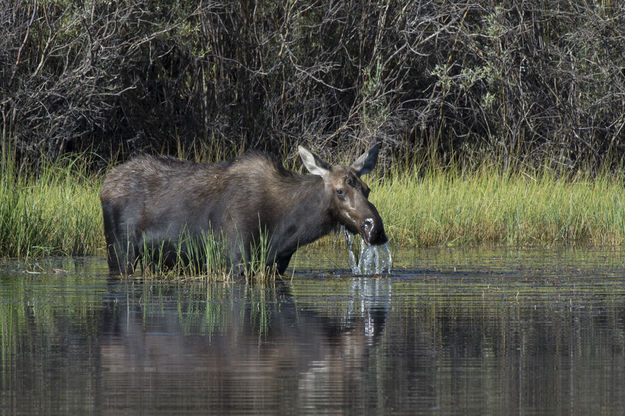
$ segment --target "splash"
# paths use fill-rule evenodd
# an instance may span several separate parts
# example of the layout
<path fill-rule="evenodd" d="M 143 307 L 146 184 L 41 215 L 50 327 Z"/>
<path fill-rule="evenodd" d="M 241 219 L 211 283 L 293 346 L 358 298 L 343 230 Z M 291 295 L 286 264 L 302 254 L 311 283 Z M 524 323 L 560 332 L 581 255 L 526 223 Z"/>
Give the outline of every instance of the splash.
<path fill-rule="evenodd" d="M 353 274 L 362 275 L 381 274 L 386 273 L 390 274 L 391 270 L 392 258 L 388 243 L 381 245 L 368 245 L 365 241 L 361 239 L 361 243 L 360 252 L 357 261 L 353 250 L 354 240 L 354 236 L 343 227 L 343 231 L 347 242 L 350 267 Z"/>

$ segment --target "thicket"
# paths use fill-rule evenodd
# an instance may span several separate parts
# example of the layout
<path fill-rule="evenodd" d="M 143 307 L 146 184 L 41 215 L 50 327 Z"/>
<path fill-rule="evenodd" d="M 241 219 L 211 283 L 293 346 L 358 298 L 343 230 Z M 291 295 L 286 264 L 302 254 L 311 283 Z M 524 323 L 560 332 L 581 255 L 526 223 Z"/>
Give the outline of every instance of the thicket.
<path fill-rule="evenodd" d="M 360 152 L 370 141 L 383 140 L 387 164 L 389 155 L 446 163 L 452 160 L 470 163 L 493 159 L 506 168 L 529 165 L 554 166 L 567 170 L 592 169 L 606 163 L 620 165 L 625 152 L 625 3 L 615 0 L 332 0 L 143 1 L 3 0 L 0 4 L 0 104 L 2 144 L 10 147 L 18 161 L 37 165 L 43 158 L 54 160 L 64 153 L 88 150 L 100 155 L 103 163 L 142 151 L 172 153 L 182 150 L 214 154 L 258 148 L 285 154 L 302 142 L 329 155 L 339 152 Z"/>

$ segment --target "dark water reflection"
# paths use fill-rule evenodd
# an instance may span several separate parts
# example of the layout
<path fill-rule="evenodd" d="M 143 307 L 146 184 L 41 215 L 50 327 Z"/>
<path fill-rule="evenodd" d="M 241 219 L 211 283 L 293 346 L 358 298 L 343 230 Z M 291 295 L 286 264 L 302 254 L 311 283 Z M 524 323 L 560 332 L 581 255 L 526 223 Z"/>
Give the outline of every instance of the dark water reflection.
<path fill-rule="evenodd" d="M 529 250 L 477 249 L 394 252 L 394 274 L 386 277 L 348 277 L 346 253 L 304 252 L 297 257 L 297 271 L 291 281 L 265 287 L 231 283 L 163 283 L 108 279 L 102 259 L 56 260 L 27 271 L 9 263 L 0 267 L 0 414 L 415 414 L 621 414 L 625 406 L 625 252 L 602 250 Z"/>

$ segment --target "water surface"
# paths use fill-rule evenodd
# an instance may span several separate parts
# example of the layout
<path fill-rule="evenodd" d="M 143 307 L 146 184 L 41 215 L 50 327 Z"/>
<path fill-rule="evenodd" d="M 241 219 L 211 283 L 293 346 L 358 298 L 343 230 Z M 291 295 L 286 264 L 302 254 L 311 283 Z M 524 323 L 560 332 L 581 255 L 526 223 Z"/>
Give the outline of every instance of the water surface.
<path fill-rule="evenodd" d="M 295 269 L 284 282 L 263 286 L 238 283 L 173 282 L 109 279 L 103 258 L 46 260 L 26 268 L 15 263 L 0 264 L 0 414 L 8 414 L 394 414 L 621 414 L 625 406 L 625 270 L 622 251 L 599 249 L 520 250 L 483 249 L 393 251 L 393 273 L 381 276 L 352 276 L 345 251 L 306 250 L 297 254 Z"/>

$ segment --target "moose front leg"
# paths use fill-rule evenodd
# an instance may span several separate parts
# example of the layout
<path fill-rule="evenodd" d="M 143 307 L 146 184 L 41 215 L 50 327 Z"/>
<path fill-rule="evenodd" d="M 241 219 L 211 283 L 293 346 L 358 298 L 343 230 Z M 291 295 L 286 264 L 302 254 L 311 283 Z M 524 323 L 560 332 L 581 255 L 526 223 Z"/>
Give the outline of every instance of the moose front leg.
<path fill-rule="evenodd" d="M 278 257 L 276 260 L 276 269 L 279 274 L 282 275 L 284 274 L 286 270 L 291 259 L 293 253 L 289 253 Z"/>

